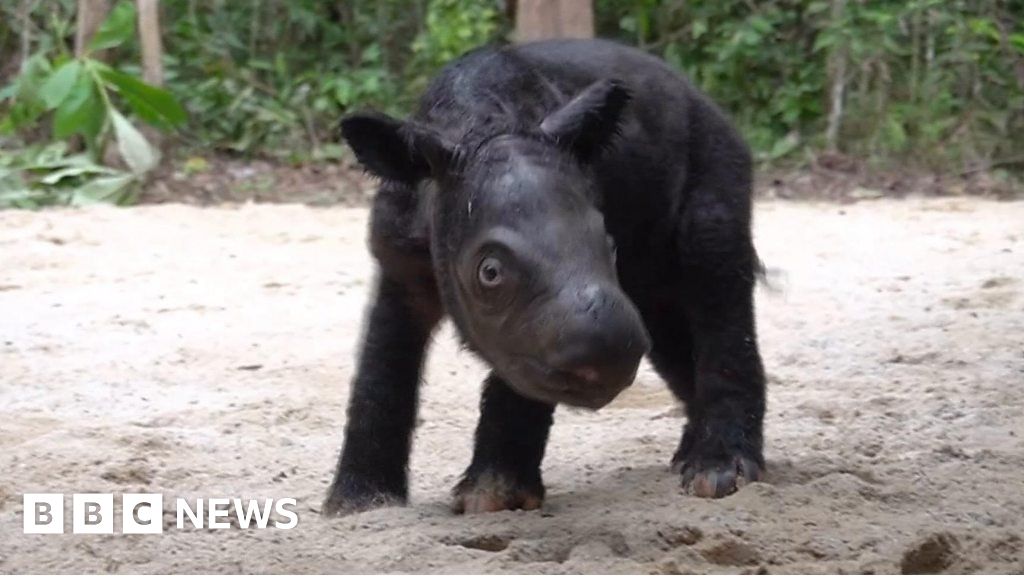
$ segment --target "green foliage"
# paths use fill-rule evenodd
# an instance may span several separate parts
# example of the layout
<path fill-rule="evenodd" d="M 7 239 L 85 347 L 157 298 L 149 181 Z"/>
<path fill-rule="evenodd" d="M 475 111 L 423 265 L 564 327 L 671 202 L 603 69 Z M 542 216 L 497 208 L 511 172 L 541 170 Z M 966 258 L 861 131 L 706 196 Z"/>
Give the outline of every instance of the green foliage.
<path fill-rule="evenodd" d="M 43 146 L 29 146 L 16 152 L 0 155 L 0 208 L 35 208 L 52 205 L 83 205 L 101 202 L 122 204 L 130 202 L 133 198 L 134 174 L 101 165 L 85 153 L 69 154 L 67 144 L 62 141 Z"/>
<path fill-rule="evenodd" d="M 254 0 L 250 2 L 165 0 L 161 3 L 167 91 L 140 82 L 133 9 L 129 0 L 120 1 L 91 43 L 91 50 L 107 49 L 106 64 L 89 56 L 75 60 L 66 53 L 72 34 L 74 0 L 32 2 L 26 29 L 13 1 L 0 6 L 0 52 L 16 54 L 25 29 L 31 32 L 32 53 L 0 93 L 0 134 L 17 135 L 8 145 L 71 138 L 83 141 L 93 162 L 108 139 L 113 139 L 130 173 L 150 168 L 153 157 L 137 151 L 150 149 L 129 119 L 178 130 L 179 140 L 191 148 L 270 157 L 297 162 L 339 157 L 335 131 L 337 119 L 349 110 L 371 107 L 395 114 L 407 114 L 430 78 L 442 64 L 475 46 L 504 39 L 509 27 L 498 0 Z M 763 161 L 793 161 L 829 146 L 883 163 L 917 163 L 943 170 L 1024 166 L 1024 14 L 1024 0 L 595 0 L 598 34 L 638 45 L 684 71 L 734 118 Z M 842 88 L 834 142 L 825 138 L 837 85 Z M 43 185 L 31 170 L 21 182 L 37 189 Z"/>
<path fill-rule="evenodd" d="M 120 46 L 133 38 L 135 30 L 136 12 L 134 4 L 127 2 L 120 2 L 113 8 L 108 16 L 98 29 L 89 43 L 89 52 L 95 52 Z"/>
<path fill-rule="evenodd" d="M 423 66 L 428 69 L 436 69 L 470 49 L 491 41 L 499 28 L 499 16 L 495 3 L 483 4 L 474 0 L 434 0 L 428 7 L 425 30 L 417 37 L 412 46 L 416 57 L 413 61 L 414 65 Z"/>
<path fill-rule="evenodd" d="M 123 1 L 115 6 L 90 43 L 85 54 L 72 59 L 61 46 L 53 54 L 37 53 L 26 60 L 19 75 L 0 94 L 5 113 L 0 122 L 0 133 L 10 140 L 0 151 L 35 129 L 44 121 L 50 122 L 52 145 L 29 148 L 18 153 L 5 153 L 2 157 L 3 174 L 0 178 L 0 207 L 62 203 L 81 203 L 94 200 L 120 202 L 130 197 L 130 185 L 157 165 L 159 153 L 120 110 L 129 110 L 142 119 L 160 127 L 169 128 L 182 123 L 186 118 L 185 111 L 170 94 L 109 66 L 94 56 L 97 51 L 119 47 L 134 37 L 136 16 L 133 3 Z M 104 168 L 98 163 L 109 138 L 113 138 L 128 172 Z M 88 153 L 68 155 L 67 141 L 74 136 L 79 136 Z"/>
<path fill-rule="evenodd" d="M 846 0 L 837 12 L 835 0 L 597 0 L 599 33 L 635 43 L 659 55 L 686 72 L 724 108 L 732 114 L 763 159 L 776 159 L 806 148 L 822 148 L 832 94 L 837 78 L 843 79 L 843 108 L 837 145 L 853 155 L 920 162 L 941 169 L 979 165 L 1022 157 L 1024 146 L 1024 116 L 1024 3 L 1019 0 L 910 0 L 902 3 L 879 0 Z"/>
<path fill-rule="evenodd" d="M 165 0 L 166 33 L 176 41 L 167 43 L 168 86 L 192 113 L 191 135 L 201 144 L 238 153 L 270 155 L 294 161 L 335 156 L 340 149 L 333 142 L 337 119 L 347 111 L 368 106 L 398 114 L 407 112 L 419 91 L 438 66 L 467 50 L 498 37 L 500 20 L 492 0 L 351 0 L 329 3 L 312 0 L 200 3 L 189 0 Z"/>
<path fill-rule="evenodd" d="M 117 4 L 90 43 L 90 53 L 106 49 L 110 66 L 92 57 L 70 58 L 65 47 L 71 40 L 72 3 L 49 15 L 37 2 L 33 21 L 55 31 L 55 42 L 43 43 L 2 94 L 3 133 L 20 135 L 20 141 L 40 141 L 40 134 L 31 134 L 42 122 L 49 126 L 51 139 L 62 140 L 79 134 L 95 160 L 109 137 L 116 139 L 122 158 L 135 172 L 152 166 L 151 157 L 134 151 L 152 149 L 125 118 L 128 110 L 138 119 L 163 129 L 178 127 L 185 142 L 197 147 L 299 162 L 340 156 L 342 150 L 335 137 L 336 120 L 347 111 L 369 106 L 397 114 L 406 113 L 432 74 L 445 62 L 478 45 L 498 39 L 502 31 L 496 3 L 491 0 L 355 0 L 327 3 L 316 0 L 257 0 L 253 2 L 198 2 L 194 0 L 165 0 L 162 4 L 166 90 L 146 85 L 138 79 L 134 5 L 127 0 Z"/>

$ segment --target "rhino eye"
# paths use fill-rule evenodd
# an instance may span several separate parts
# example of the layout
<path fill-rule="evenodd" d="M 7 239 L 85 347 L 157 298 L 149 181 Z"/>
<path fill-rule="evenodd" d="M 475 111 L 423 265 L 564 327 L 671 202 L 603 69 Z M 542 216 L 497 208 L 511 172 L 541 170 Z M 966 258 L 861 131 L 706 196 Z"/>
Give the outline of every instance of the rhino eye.
<path fill-rule="evenodd" d="M 485 288 L 494 288 L 498 286 L 503 282 L 504 278 L 503 270 L 501 261 L 494 257 L 486 257 L 480 263 L 478 270 L 478 279 L 480 284 Z"/>

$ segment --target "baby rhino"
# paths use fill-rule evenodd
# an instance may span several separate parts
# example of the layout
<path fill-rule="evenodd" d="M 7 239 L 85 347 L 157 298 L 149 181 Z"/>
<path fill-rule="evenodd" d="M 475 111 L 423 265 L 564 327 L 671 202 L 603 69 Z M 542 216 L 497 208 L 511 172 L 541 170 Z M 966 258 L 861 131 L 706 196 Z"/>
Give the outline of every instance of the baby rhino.
<path fill-rule="evenodd" d="M 407 462 L 425 350 L 440 319 L 450 317 L 466 345 L 493 368 L 484 383 L 473 458 L 454 492 L 454 510 L 465 513 L 539 507 L 544 497 L 541 464 L 555 408 L 560 403 L 598 410 L 631 384 L 644 354 L 686 407 L 687 421 L 672 462 L 690 494 L 720 498 L 763 476 L 762 431 L 765 385 L 755 332 L 753 290 L 759 265 L 751 237 L 751 158 L 748 149 L 720 110 L 669 66 L 643 52 L 606 41 L 571 40 L 476 50 L 449 64 L 429 86 L 413 116 L 404 122 L 378 113 L 357 113 L 342 120 L 342 134 L 364 167 L 382 180 L 372 211 L 370 245 L 380 270 L 349 406 L 344 446 L 323 512 L 333 515 L 407 501 Z"/>

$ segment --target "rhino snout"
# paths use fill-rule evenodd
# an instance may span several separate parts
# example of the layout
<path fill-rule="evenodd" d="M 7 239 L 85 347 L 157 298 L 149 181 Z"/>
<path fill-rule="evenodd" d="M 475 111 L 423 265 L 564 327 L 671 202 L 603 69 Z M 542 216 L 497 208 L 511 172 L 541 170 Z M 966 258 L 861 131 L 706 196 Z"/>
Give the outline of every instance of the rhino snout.
<path fill-rule="evenodd" d="M 617 286 L 598 284 L 589 284 L 579 288 L 567 290 L 569 294 L 560 299 L 560 304 L 569 308 L 565 321 L 552 327 L 553 333 L 539 339 L 543 344 L 541 359 L 549 369 L 563 376 L 567 403 L 596 409 L 608 403 L 633 381 L 641 359 L 650 349 L 651 343 L 639 314 L 631 302 Z"/>

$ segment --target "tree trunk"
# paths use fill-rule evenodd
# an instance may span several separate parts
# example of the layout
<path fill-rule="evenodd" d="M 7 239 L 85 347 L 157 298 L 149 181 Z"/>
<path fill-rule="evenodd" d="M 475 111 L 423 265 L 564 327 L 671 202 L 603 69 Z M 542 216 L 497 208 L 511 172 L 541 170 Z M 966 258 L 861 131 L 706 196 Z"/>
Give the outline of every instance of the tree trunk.
<path fill-rule="evenodd" d="M 499 0 L 500 7 L 508 22 L 516 23 L 517 0 Z"/>
<path fill-rule="evenodd" d="M 77 58 L 83 56 L 90 41 L 110 10 L 109 0 L 77 0 L 77 21 L 75 43 L 75 54 Z"/>
<path fill-rule="evenodd" d="M 143 79 L 146 83 L 156 86 L 162 86 L 164 81 L 164 71 L 162 61 L 163 51 L 159 18 L 159 0 L 136 0 L 137 12 L 137 24 L 141 50 Z M 164 147 L 163 134 L 149 125 L 139 127 L 142 133 L 148 141 L 161 151 Z"/>
<path fill-rule="evenodd" d="M 355 9 L 352 2 L 348 0 L 340 0 L 338 3 L 338 11 L 343 29 L 351 31 L 356 29 L 356 18 Z M 348 65 L 353 68 L 358 68 L 361 64 L 362 47 L 359 42 L 356 34 L 350 32 L 345 35 L 348 39 L 348 48 L 349 52 Z"/>
<path fill-rule="evenodd" d="M 30 57 L 31 45 L 31 28 L 30 24 L 31 4 L 31 0 L 22 0 L 20 7 L 19 14 L 20 23 L 22 28 L 20 34 L 20 56 L 21 68 L 24 69 L 25 64 Z"/>
<path fill-rule="evenodd" d="M 162 62 L 163 51 L 159 20 L 159 0 L 137 0 L 138 30 L 140 41 L 143 70 L 143 79 L 151 85 L 162 86 L 164 78 L 164 74 Z"/>
<path fill-rule="evenodd" d="M 830 99 L 830 107 L 826 132 L 826 149 L 830 152 L 838 152 L 839 135 L 843 114 L 843 106 L 845 97 L 847 73 L 848 51 L 847 43 L 845 38 L 832 49 L 830 72 L 831 76 Z M 832 0 L 832 8 L 831 17 L 833 26 L 839 26 L 844 16 L 846 0 Z"/>
<path fill-rule="evenodd" d="M 516 10 L 516 28 L 515 37 L 518 42 L 525 42 L 555 38 L 592 38 L 594 34 L 593 0 L 518 0 Z"/>

